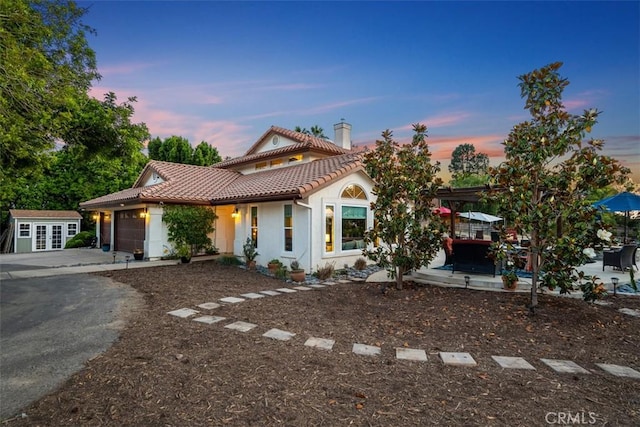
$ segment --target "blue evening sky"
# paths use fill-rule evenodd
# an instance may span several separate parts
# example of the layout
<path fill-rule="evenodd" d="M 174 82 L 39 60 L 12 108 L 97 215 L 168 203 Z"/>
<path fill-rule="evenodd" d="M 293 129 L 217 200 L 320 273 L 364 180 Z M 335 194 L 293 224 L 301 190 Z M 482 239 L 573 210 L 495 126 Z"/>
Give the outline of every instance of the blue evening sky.
<path fill-rule="evenodd" d="M 99 98 L 108 91 L 115 92 L 120 102 L 137 95 L 135 122 L 146 122 L 153 137 L 184 136 L 194 145 L 204 140 L 217 148 L 223 157 L 242 155 L 272 124 L 286 128 L 320 126 L 333 139 L 333 125 L 343 118 L 353 126 L 352 139 L 356 145 L 372 144 L 386 128 L 402 143 L 411 137 L 411 123 L 426 123 L 431 150 L 445 172 L 452 150 L 461 143 L 472 143 L 496 165 L 502 160 L 502 142 L 514 125 L 529 118 L 519 91 L 517 76 L 556 61 L 564 62 L 560 73 L 571 82 L 562 99 L 572 114 L 594 107 L 603 112 L 591 135 L 605 140 L 605 153 L 617 158 L 633 170 L 636 183 L 640 178 L 640 2 L 390 2 L 305 2 L 235 2 L 79 1 L 79 5 L 90 9 L 83 21 L 98 32 L 88 40 L 95 51 L 102 80 L 96 83 L 92 93 Z"/>

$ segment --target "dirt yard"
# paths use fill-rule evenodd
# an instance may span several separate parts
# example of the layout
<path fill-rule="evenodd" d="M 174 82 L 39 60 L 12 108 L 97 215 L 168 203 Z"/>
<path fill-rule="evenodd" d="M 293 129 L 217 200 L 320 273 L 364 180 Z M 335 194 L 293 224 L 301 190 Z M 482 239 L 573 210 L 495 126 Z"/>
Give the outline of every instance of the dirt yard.
<path fill-rule="evenodd" d="M 541 296 L 538 313 L 531 318 L 526 307 L 527 295 L 407 284 L 406 290 L 381 293 L 381 284 L 353 283 L 229 304 L 210 310 L 199 309 L 197 305 L 231 296 L 290 286 L 275 278 L 210 261 L 180 265 L 103 273 L 114 281 L 129 285 L 144 295 L 145 305 L 129 316 L 120 340 L 106 353 L 86 363 L 86 368 L 68 380 L 60 389 L 23 410 L 29 417 L 5 423 L 11 426 L 412 426 L 422 425 L 535 426 L 558 424 L 563 420 L 578 420 L 585 425 L 630 426 L 640 424 L 640 380 L 613 376 L 597 367 L 596 362 L 623 365 L 640 370 L 640 319 L 617 312 L 618 307 L 640 308 L 640 297 L 609 297 L 610 306 L 591 305 L 575 299 Z M 541 362 L 540 358 L 569 359 L 589 370 L 590 374 L 558 374 Z M 209 325 L 166 314 L 180 308 L 194 308 L 205 314 L 226 317 L 225 321 Z M 479 365 L 473 367 L 446 367 L 439 358 L 440 351 L 469 352 Z M 490 356 L 523 356 L 536 370 L 502 369 Z M 425 350 L 429 360 L 422 362 L 395 359 L 397 346 Z M 351 353 L 354 342 L 382 347 L 379 356 L 362 356 Z M 310 336 L 335 340 L 332 351 L 303 345 Z M 279 341 L 261 336 L 272 327 L 297 334 L 289 341 Z M 259 325 L 245 334 L 223 326 L 241 320 Z"/>

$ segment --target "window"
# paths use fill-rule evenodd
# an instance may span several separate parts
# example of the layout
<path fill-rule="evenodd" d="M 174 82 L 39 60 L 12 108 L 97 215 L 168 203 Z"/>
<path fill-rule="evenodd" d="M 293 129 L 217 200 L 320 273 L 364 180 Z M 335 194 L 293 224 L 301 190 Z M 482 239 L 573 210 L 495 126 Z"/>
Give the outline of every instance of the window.
<path fill-rule="evenodd" d="M 19 226 L 19 237 L 23 237 L 30 238 L 31 236 L 31 224 L 29 223 L 20 223 Z"/>
<path fill-rule="evenodd" d="M 267 162 L 258 162 L 260 163 L 256 163 L 255 168 L 257 170 L 265 169 L 267 166 Z"/>
<path fill-rule="evenodd" d="M 360 186 L 353 184 L 349 184 L 343 191 L 341 197 L 344 198 L 358 199 L 363 200 L 368 200 L 365 191 Z"/>
<path fill-rule="evenodd" d="M 68 223 L 67 226 L 67 236 L 75 236 L 77 233 L 77 224 L 75 223 Z"/>
<path fill-rule="evenodd" d="M 297 155 L 294 155 L 289 157 L 288 162 L 291 163 L 300 161 L 303 159 L 303 155 L 301 154 Z"/>
<path fill-rule="evenodd" d="M 333 252 L 334 250 L 335 233 L 334 230 L 334 217 L 335 207 L 332 205 L 327 205 L 325 208 L 325 252 Z"/>
<path fill-rule="evenodd" d="M 251 238 L 255 247 L 257 248 L 258 246 L 258 209 L 256 206 L 252 206 L 254 207 L 251 207 L 251 215 L 250 219 L 251 229 Z"/>
<path fill-rule="evenodd" d="M 293 249 L 293 226 L 292 209 L 292 205 L 288 204 L 289 205 L 284 205 L 284 250 L 290 253 Z"/>
<path fill-rule="evenodd" d="M 271 161 L 270 164 L 271 167 L 277 167 L 282 165 L 282 159 L 275 159 Z"/>
<path fill-rule="evenodd" d="M 366 227 L 367 217 L 367 207 L 351 206 L 342 206 L 342 250 L 350 250 L 361 249 L 365 247 L 364 242 L 364 235 Z"/>

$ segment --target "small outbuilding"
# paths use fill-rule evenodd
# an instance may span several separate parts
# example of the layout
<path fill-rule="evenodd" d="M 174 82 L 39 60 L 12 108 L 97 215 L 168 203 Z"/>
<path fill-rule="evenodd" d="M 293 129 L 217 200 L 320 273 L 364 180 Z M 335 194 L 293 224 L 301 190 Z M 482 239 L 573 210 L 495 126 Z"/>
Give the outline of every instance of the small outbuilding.
<path fill-rule="evenodd" d="M 82 217 L 77 211 L 47 210 L 28 210 L 10 209 L 10 226 L 13 232 L 13 252 L 20 253 L 59 250 L 64 249 L 66 242 L 80 231 Z"/>

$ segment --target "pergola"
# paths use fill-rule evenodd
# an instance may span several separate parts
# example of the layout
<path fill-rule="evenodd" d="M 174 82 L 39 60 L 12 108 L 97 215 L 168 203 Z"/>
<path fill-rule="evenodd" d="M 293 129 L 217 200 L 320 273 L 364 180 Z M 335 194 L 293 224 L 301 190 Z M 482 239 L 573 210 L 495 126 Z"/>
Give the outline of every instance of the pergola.
<path fill-rule="evenodd" d="M 455 221 L 456 213 L 460 211 L 462 207 L 465 203 L 474 203 L 479 202 L 482 198 L 483 194 L 491 190 L 499 189 L 488 185 L 479 186 L 462 188 L 455 188 L 449 187 L 437 189 L 436 198 L 445 203 L 447 207 L 451 210 L 450 221 L 450 235 L 455 237 Z"/>

